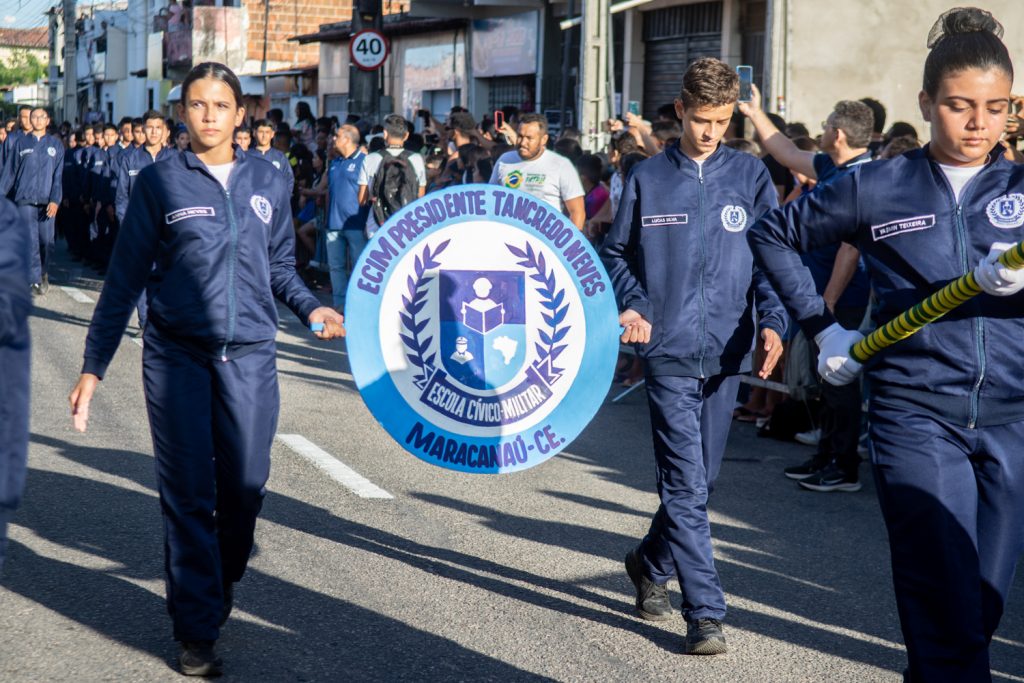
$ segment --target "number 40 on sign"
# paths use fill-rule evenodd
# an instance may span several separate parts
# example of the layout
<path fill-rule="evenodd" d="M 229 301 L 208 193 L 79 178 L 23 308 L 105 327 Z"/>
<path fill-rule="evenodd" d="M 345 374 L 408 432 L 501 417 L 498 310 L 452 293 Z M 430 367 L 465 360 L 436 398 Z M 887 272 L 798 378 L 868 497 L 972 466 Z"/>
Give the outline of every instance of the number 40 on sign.
<path fill-rule="evenodd" d="M 387 38 L 379 32 L 374 30 L 364 30 L 353 36 L 350 42 L 349 48 L 351 63 L 361 70 L 370 71 L 378 69 L 386 60 L 389 53 L 389 44 Z"/>

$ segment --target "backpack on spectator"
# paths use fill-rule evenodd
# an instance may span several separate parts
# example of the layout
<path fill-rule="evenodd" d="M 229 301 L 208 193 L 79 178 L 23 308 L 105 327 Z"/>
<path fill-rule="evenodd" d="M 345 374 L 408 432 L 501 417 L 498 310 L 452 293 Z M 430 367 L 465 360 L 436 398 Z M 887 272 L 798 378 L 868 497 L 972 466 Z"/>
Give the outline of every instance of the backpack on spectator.
<path fill-rule="evenodd" d="M 383 225 L 389 217 L 416 199 L 418 195 L 419 186 L 415 170 L 411 163 L 411 152 L 404 150 L 396 156 L 382 150 L 381 154 L 383 159 L 373 178 L 370 193 L 373 200 L 373 213 L 379 225 Z"/>

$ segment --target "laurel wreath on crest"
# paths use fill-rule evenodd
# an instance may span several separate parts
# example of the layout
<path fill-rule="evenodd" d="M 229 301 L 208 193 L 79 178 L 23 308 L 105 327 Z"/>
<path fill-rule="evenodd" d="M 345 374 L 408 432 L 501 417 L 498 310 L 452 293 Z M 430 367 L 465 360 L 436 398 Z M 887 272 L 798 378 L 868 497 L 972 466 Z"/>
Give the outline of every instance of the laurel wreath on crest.
<path fill-rule="evenodd" d="M 420 372 L 413 377 L 413 382 L 420 387 L 435 370 L 434 364 L 436 353 L 425 354 L 434 338 L 429 336 L 422 340 L 420 336 L 431 322 L 428 316 L 418 320 L 417 317 L 427 303 L 428 285 L 434 278 L 428 271 L 440 268 L 440 263 L 435 259 L 449 246 L 450 240 L 445 240 L 432 249 L 429 243 L 416 258 L 414 265 L 414 274 L 407 277 L 407 295 L 403 294 L 402 299 L 405 311 L 400 313 L 401 321 L 406 333 L 399 334 L 407 350 L 407 358 Z"/>
<path fill-rule="evenodd" d="M 534 250 L 530 243 L 526 242 L 525 247 L 521 248 L 505 243 L 506 248 L 515 256 L 520 259 L 518 266 L 534 271 L 530 278 L 539 284 L 536 291 L 540 298 L 540 305 L 548 311 L 541 315 L 547 324 L 547 330 L 539 329 L 538 333 L 541 343 L 535 343 L 539 363 L 548 362 L 550 373 L 556 376 L 565 370 L 553 366 L 557 357 L 567 348 L 568 344 L 560 344 L 571 329 L 569 325 L 561 326 L 569 310 L 569 304 L 565 302 L 565 288 L 557 288 L 553 270 L 548 269 L 543 253 Z"/>

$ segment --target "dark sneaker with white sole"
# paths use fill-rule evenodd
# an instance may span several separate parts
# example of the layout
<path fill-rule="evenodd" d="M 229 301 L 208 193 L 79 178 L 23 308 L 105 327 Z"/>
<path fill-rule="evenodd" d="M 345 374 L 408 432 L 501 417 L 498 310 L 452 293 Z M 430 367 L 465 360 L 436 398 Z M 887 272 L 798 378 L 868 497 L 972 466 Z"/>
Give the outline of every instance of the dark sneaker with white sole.
<path fill-rule="evenodd" d="M 222 675 L 222 661 L 216 654 L 214 648 L 214 641 L 194 641 L 182 643 L 182 650 L 179 656 L 179 664 L 183 675 L 202 677 L 216 677 Z"/>
<path fill-rule="evenodd" d="M 636 610 L 638 615 L 647 620 L 660 621 L 672 618 L 673 614 L 668 591 L 666 586 L 657 584 L 651 580 L 645 575 L 639 552 L 639 546 L 630 551 L 625 558 L 625 568 L 636 590 Z"/>
<path fill-rule="evenodd" d="M 812 458 L 799 465 L 788 467 L 784 469 L 784 475 L 788 478 L 796 480 L 801 480 L 806 479 L 822 471 L 828 464 L 827 460 L 816 458 Z"/>
<path fill-rule="evenodd" d="M 829 466 L 812 476 L 798 482 L 799 486 L 805 489 L 820 492 L 856 492 L 862 489 L 857 472 L 849 473 L 845 472 L 835 464 L 830 464 Z"/>
<path fill-rule="evenodd" d="M 690 655 L 714 655 L 726 653 L 727 649 L 721 622 L 715 619 L 704 618 L 691 622 L 687 622 L 687 632 L 684 642 L 684 653 Z"/>

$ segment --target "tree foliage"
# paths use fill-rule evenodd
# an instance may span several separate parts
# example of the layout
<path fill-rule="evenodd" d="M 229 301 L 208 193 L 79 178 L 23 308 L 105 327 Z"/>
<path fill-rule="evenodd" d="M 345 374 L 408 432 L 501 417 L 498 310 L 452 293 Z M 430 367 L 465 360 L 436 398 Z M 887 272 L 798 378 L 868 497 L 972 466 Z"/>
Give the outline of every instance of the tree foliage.
<path fill-rule="evenodd" d="M 21 85 L 34 83 L 46 75 L 46 66 L 40 62 L 36 56 L 25 49 L 16 49 L 11 52 L 10 56 L 0 63 L 0 86 L 11 85 Z"/>

